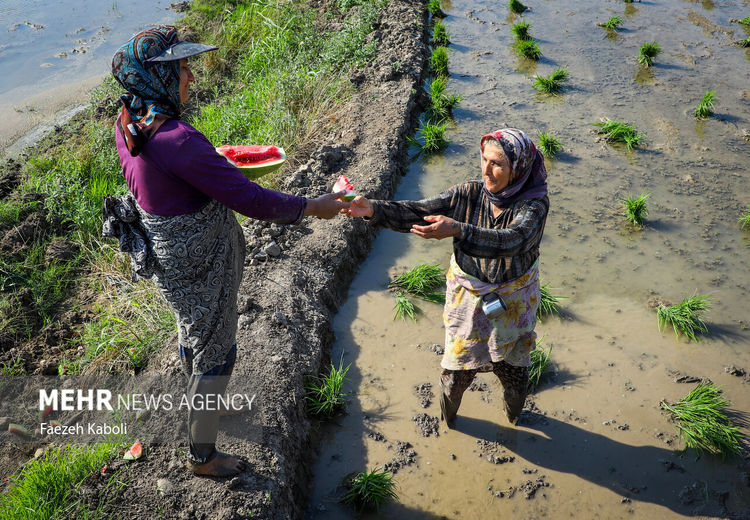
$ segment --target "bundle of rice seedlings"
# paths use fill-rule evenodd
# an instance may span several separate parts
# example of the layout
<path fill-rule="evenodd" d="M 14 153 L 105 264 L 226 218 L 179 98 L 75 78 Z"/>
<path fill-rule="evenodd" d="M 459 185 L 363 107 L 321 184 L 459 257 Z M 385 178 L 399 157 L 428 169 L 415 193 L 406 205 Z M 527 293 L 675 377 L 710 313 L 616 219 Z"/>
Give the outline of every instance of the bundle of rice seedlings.
<path fill-rule="evenodd" d="M 430 93 L 431 103 L 426 112 L 427 121 L 431 123 L 441 123 L 450 118 L 455 105 L 459 103 L 461 96 L 456 94 L 450 94 L 446 92 L 448 78 L 444 76 L 439 76 L 430 83 Z"/>
<path fill-rule="evenodd" d="M 641 46 L 639 51 L 638 62 L 642 65 L 649 67 L 653 65 L 653 60 L 661 51 L 660 46 L 655 42 L 647 42 Z"/>
<path fill-rule="evenodd" d="M 713 90 L 706 92 L 701 102 L 694 111 L 694 115 L 699 118 L 707 118 L 713 115 L 714 98 L 717 91 Z"/>
<path fill-rule="evenodd" d="M 542 348 L 541 339 L 537 341 L 536 348 L 530 352 L 532 364 L 529 370 L 529 376 L 528 385 L 529 391 L 533 391 L 538 385 L 543 375 L 549 366 L 549 360 L 552 348 L 551 344 L 546 351 Z"/>
<path fill-rule="evenodd" d="M 734 43 L 740 47 L 745 48 L 750 47 L 750 37 L 748 37 L 744 39 L 740 39 L 736 41 Z"/>
<path fill-rule="evenodd" d="M 389 283 L 388 287 L 400 289 L 418 296 L 425 296 L 433 293 L 445 283 L 445 270 L 438 264 L 432 264 L 420 263 L 409 271 L 397 277 Z"/>
<path fill-rule="evenodd" d="M 450 42 L 449 34 L 445 25 L 442 21 L 437 21 L 434 26 L 433 31 L 433 44 L 439 46 L 447 46 Z"/>
<path fill-rule="evenodd" d="M 670 306 L 660 305 L 657 310 L 657 318 L 659 331 L 663 331 L 669 324 L 673 327 L 676 337 L 681 333 L 691 340 L 698 341 L 697 333 L 708 333 L 708 329 L 702 318 L 703 313 L 710 308 L 710 300 L 709 296 L 695 295 L 685 299 L 679 304 Z"/>
<path fill-rule="evenodd" d="M 538 147 L 544 156 L 550 158 L 554 157 L 558 153 L 562 150 L 562 146 L 560 140 L 547 132 L 543 131 L 544 132 L 540 132 L 539 137 Z"/>
<path fill-rule="evenodd" d="M 396 302 L 394 306 L 395 311 L 396 311 L 393 319 L 394 321 L 398 318 L 401 318 L 404 322 L 407 316 L 413 320 L 411 321 L 417 322 L 416 317 L 417 309 L 413 303 L 404 292 L 398 292 L 396 295 Z"/>
<path fill-rule="evenodd" d="M 628 150 L 638 147 L 645 136 L 644 134 L 639 134 L 635 127 L 619 121 L 604 118 L 599 122 L 593 125 L 600 127 L 598 133 L 604 135 L 606 142 L 610 143 L 615 142 L 620 142 L 625 144 Z"/>
<path fill-rule="evenodd" d="M 305 386 L 306 390 L 306 396 L 307 408 L 310 414 L 323 417 L 333 417 L 345 404 L 344 398 L 347 394 L 343 393 L 343 383 L 346 379 L 346 375 L 351 365 L 342 368 L 341 363 L 337 369 L 332 363 L 328 374 L 322 377 L 315 378 L 307 382 Z"/>
<path fill-rule="evenodd" d="M 531 24 L 525 21 L 512 25 L 512 31 L 515 36 L 517 40 L 530 40 L 532 39 L 529 32 Z"/>
<path fill-rule="evenodd" d="M 438 18 L 442 18 L 446 16 L 442 9 L 441 10 L 440 0 L 429 0 L 427 7 L 428 12 L 434 16 Z"/>
<path fill-rule="evenodd" d="M 392 473 L 388 470 L 378 471 L 376 468 L 368 472 L 359 473 L 352 477 L 348 478 L 344 485 L 349 489 L 341 501 L 353 506 L 360 512 L 373 508 L 379 511 L 379 507 L 389 499 L 397 500 L 398 496 L 394 489 L 395 485 Z"/>
<path fill-rule="evenodd" d="M 738 24 L 739 23 L 743 25 L 747 25 L 750 26 L 750 16 L 749 16 L 742 19 L 738 20 Z"/>
<path fill-rule="evenodd" d="M 606 22 L 597 24 L 597 25 L 611 31 L 616 31 L 618 27 L 622 24 L 623 19 L 617 16 L 614 16 L 609 18 Z"/>
<path fill-rule="evenodd" d="M 537 319 L 541 320 L 543 317 L 553 314 L 561 315 L 558 306 L 561 299 L 566 298 L 564 297 L 551 294 L 552 288 L 547 284 L 542 284 L 540 287 L 540 299 L 536 314 Z"/>
<path fill-rule="evenodd" d="M 738 221 L 740 225 L 740 228 L 744 230 L 750 230 L 750 205 L 748 205 L 744 215 L 740 217 Z"/>
<path fill-rule="evenodd" d="M 420 148 L 425 152 L 436 152 L 444 148 L 448 145 L 448 141 L 445 138 L 445 132 L 447 128 L 447 123 L 436 125 L 425 123 L 418 130 L 422 141 L 414 139 L 410 139 L 411 143 Z"/>
<path fill-rule="evenodd" d="M 520 40 L 516 42 L 515 47 L 516 53 L 534 61 L 538 61 L 542 55 L 541 49 L 535 41 L 531 40 Z"/>
<path fill-rule="evenodd" d="M 681 437 L 685 442 L 686 448 L 694 449 L 699 455 L 704 451 L 714 454 L 721 454 L 723 458 L 731 454 L 738 454 L 741 450 L 741 441 L 743 436 L 739 428 L 732 423 L 727 414 L 731 402 L 722 397 L 722 390 L 709 381 L 701 383 L 680 401 L 674 404 L 670 404 L 665 401 L 661 403 L 662 407 L 671 413 L 676 422 Z"/>
<path fill-rule="evenodd" d="M 644 218 L 648 215 L 647 202 L 649 195 L 646 191 L 643 191 L 641 195 L 637 197 L 629 196 L 624 201 L 625 216 L 628 221 L 637 226 L 643 226 Z"/>
<path fill-rule="evenodd" d="M 550 76 L 546 78 L 538 75 L 536 76 L 533 84 L 534 88 L 540 92 L 550 94 L 557 94 L 563 89 L 563 84 L 569 78 L 569 74 L 565 68 L 556 68 Z"/>
<path fill-rule="evenodd" d="M 433 49 L 430 59 L 430 64 L 432 71 L 435 75 L 441 75 L 448 76 L 448 49 L 444 46 L 439 46 Z"/>
<path fill-rule="evenodd" d="M 528 9 L 528 7 L 523 4 L 518 0 L 509 0 L 509 7 L 510 11 L 516 14 L 520 14 L 524 12 L 524 11 Z"/>

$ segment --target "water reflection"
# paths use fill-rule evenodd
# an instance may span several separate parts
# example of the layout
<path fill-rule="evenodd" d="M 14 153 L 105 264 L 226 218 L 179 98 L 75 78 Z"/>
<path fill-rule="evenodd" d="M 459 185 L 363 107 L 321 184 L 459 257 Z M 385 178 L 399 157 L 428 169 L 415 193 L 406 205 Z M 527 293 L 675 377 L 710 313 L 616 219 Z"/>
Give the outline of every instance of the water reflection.
<path fill-rule="evenodd" d="M 631 3 L 630 3 L 625 6 L 624 14 L 629 17 L 631 17 L 638 13 L 640 11 Z"/>
<path fill-rule="evenodd" d="M 639 85 L 652 84 L 654 81 L 654 76 L 653 69 L 649 67 L 638 67 L 634 78 L 636 83 Z"/>

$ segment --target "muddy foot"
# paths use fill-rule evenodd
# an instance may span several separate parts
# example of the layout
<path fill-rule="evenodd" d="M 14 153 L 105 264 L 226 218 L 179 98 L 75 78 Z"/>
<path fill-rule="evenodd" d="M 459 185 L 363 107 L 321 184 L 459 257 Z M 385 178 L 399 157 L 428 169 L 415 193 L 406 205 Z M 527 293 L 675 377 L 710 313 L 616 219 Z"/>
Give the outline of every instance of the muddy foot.
<path fill-rule="evenodd" d="M 239 458 L 219 451 L 216 456 L 208 462 L 203 464 L 196 464 L 188 462 L 188 469 L 196 475 L 220 477 L 227 477 L 236 475 L 245 468 L 245 463 Z"/>

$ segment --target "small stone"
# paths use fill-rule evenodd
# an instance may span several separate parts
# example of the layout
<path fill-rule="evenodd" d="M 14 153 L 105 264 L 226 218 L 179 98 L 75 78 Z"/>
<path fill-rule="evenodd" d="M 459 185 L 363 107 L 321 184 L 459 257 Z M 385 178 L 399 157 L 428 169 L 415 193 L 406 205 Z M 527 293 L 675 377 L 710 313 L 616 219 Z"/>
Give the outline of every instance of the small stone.
<path fill-rule="evenodd" d="M 281 249 L 278 245 L 277 243 L 272 241 L 269 244 L 264 247 L 263 251 L 267 254 L 273 257 L 278 257 L 281 253 Z"/>
<path fill-rule="evenodd" d="M 254 259 L 260 262 L 265 262 L 268 258 L 268 256 L 266 252 L 262 251 L 260 252 L 259 252 L 254 255 Z"/>
<path fill-rule="evenodd" d="M 234 490 L 238 489 L 246 484 L 245 480 L 239 477 L 234 477 L 228 482 L 227 483 L 227 487 L 232 490 Z"/>
<path fill-rule="evenodd" d="M 455 454 L 451 453 L 450 456 L 452 460 L 456 460 L 456 458 L 457 458 Z"/>
<path fill-rule="evenodd" d="M 157 490 L 162 493 L 166 495 L 170 494 L 174 488 L 173 484 L 166 478 L 161 478 L 157 480 Z"/>
<path fill-rule="evenodd" d="M 43 448 L 39 448 L 35 451 L 33 459 L 38 459 L 42 457 L 44 455 L 45 451 L 45 449 Z"/>

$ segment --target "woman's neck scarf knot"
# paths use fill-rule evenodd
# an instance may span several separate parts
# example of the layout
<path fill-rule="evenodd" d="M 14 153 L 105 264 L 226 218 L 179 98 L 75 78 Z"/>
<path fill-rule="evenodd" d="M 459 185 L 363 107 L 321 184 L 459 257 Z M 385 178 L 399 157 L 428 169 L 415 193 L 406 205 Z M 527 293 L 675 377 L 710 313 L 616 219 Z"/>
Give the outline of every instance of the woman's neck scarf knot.
<path fill-rule="evenodd" d="M 146 62 L 145 60 L 158 55 L 171 46 L 179 41 L 176 28 L 172 26 L 161 26 L 140 32 L 116 51 L 112 61 L 112 72 L 114 77 L 128 92 L 120 97 L 123 106 L 118 124 L 132 156 L 137 156 L 164 120 L 180 116 L 180 96 L 179 92 L 180 70 L 179 61 Z"/>
<path fill-rule="evenodd" d="M 547 195 L 546 170 L 543 157 L 529 137 L 522 131 L 511 128 L 506 128 L 484 135 L 480 141 L 480 150 L 484 150 L 485 141 L 491 137 L 499 141 L 510 162 L 513 175 L 506 187 L 496 193 L 491 192 L 484 187 L 483 192 L 494 205 L 502 208 L 506 208 L 521 200 L 540 199 Z"/>

